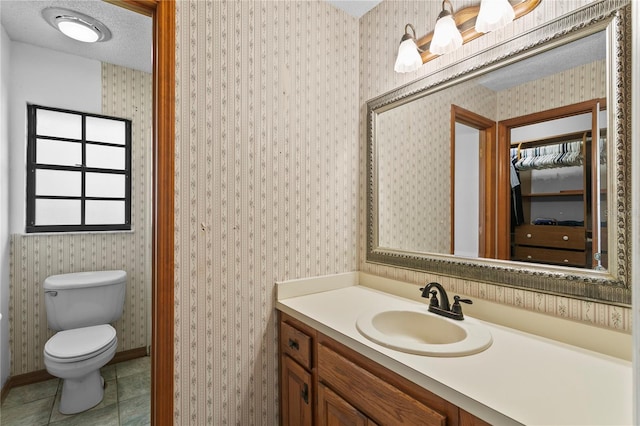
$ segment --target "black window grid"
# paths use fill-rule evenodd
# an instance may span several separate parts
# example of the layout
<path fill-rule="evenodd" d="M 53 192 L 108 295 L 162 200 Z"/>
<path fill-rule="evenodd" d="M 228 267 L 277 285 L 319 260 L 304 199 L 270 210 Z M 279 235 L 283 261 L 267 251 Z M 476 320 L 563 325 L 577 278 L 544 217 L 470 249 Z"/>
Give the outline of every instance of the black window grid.
<path fill-rule="evenodd" d="M 105 231 L 122 231 L 131 230 L 131 120 L 109 116 L 29 104 L 27 107 L 28 117 L 27 172 L 27 220 L 26 233 L 53 232 L 82 232 Z M 36 199 L 79 200 L 81 206 L 81 224 L 67 225 L 36 225 Z M 81 173 L 81 196 L 36 195 L 36 170 L 49 170 L 72 171 Z M 81 116 L 81 126 L 81 140 L 39 135 L 36 133 L 37 125 L 37 110 L 47 110 L 77 115 Z M 81 154 L 82 164 L 73 166 L 49 164 L 40 164 L 36 162 L 36 148 L 38 139 L 43 139 L 77 143 L 81 144 Z M 125 122 L 125 145 L 120 144 L 86 140 L 86 121 L 87 116 Z M 125 201 L 125 221 L 121 224 L 85 224 L 86 201 Z M 100 197 L 86 196 L 86 173 L 95 173 L 125 175 L 125 197 Z M 90 167 L 86 167 L 86 145 L 96 145 L 123 148 L 125 152 L 125 170 Z"/>

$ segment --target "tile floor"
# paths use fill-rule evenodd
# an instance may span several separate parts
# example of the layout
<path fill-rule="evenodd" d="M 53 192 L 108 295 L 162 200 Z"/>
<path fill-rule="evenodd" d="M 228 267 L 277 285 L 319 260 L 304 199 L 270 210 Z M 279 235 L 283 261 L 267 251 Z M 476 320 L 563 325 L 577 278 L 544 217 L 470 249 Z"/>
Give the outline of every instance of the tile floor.
<path fill-rule="evenodd" d="M 100 371 L 107 384 L 103 401 L 92 409 L 75 415 L 62 415 L 58 410 L 62 385 L 61 380 L 55 379 L 10 389 L 0 409 L 0 425 L 5 426 L 39 426 L 50 425 L 63 426 L 72 425 L 127 426 L 150 425 L 150 357 L 145 357 L 103 367 Z"/>

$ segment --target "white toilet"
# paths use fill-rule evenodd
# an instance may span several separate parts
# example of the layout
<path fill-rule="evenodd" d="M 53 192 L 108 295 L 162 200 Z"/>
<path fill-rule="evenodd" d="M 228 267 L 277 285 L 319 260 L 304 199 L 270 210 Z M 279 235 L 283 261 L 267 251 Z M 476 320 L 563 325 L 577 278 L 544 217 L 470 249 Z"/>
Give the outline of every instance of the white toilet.
<path fill-rule="evenodd" d="M 64 414 L 71 414 L 84 411 L 96 405 L 102 400 L 104 392 L 103 380 L 100 374 L 100 369 L 115 356 L 117 345 L 116 330 L 109 324 L 120 318 L 123 310 L 127 273 L 121 270 L 84 272 L 50 276 L 44 280 L 45 303 L 49 328 L 58 332 L 46 342 L 44 350 L 44 362 L 46 370 L 51 374 L 64 380 L 59 411 Z"/>

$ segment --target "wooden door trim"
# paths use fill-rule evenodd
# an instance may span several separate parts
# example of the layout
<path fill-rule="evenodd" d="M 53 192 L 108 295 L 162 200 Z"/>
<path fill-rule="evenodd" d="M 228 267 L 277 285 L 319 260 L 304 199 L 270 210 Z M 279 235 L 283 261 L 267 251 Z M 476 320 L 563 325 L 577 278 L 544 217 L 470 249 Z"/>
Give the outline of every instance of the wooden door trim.
<path fill-rule="evenodd" d="M 456 122 L 472 127 L 480 131 L 480 148 L 483 152 L 480 168 L 480 181 L 484 185 L 480 185 L 481 191 L 479 198 L 481 217 L 479 257 L 492 258 L 496 257 L 496 231 L 497 227 L 496 216 L 496 174 L 492 172 L 496 167 L 496 154 L 497 150 L 496 133 L 496 124 L 493 120 L 455 105 L 451 105 L 451 211 L 450 215 L 453 222 L 455 210 L 454 196 L 455 159 L 455 126 Z M 454 254 L 454 227 L 452 221 L 451 232 L 451 254 Z"/>
<path fill-rule="evenodd" d="M 152 332 L 151 355 L 151 425 L 173 425 L 174 347 L 174 195 L 175 122 L 175 0 L 108 0 L 112 3 L 151 17 L 153 21 L 153 50 L 154 54 L 153 73 L 153 157 L 153 226 L 152 249 Z"/>

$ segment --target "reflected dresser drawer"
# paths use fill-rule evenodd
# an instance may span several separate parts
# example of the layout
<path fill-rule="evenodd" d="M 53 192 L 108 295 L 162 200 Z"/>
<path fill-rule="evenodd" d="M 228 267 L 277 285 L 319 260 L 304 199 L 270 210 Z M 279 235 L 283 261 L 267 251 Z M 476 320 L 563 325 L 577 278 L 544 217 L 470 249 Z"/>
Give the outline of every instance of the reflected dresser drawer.
<path fill-rule="evenodd" d="M 576 251 L 539 247 L 515 246 L 514 260 L 518 260 L 530 262 L 552 263 L 553 264 L 584 267 L 586 263 L 586 255 L 585 251 Z"/>
<path fill-rule="evenodd" d="M 520 245 L 546 247 L 564 249 L 585 250 L 585 245 L 586 239 L 584 227 L 579 227 L 535 225 L 523 225 L 516 228 L 515 233 L 515 244 Z"/>

